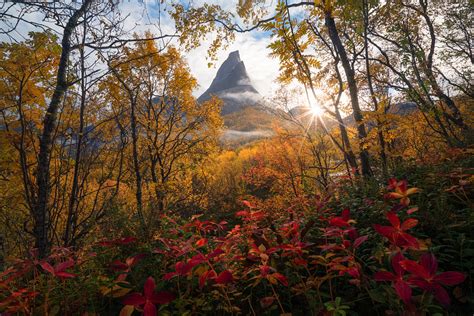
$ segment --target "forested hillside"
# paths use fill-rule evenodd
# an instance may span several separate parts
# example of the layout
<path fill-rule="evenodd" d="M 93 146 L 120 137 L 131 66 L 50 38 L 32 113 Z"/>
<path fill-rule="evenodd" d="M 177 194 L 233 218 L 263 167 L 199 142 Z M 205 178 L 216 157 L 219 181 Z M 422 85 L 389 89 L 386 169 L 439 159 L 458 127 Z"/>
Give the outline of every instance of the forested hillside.
<path fill-rule="evenodd" d="M 8 1 L 0 3 L 0 315 L 432 315 L 472 315 L 474 311 L 474 164 L 473 9 L 471 1 L 419 0 L 209 1 L 151 0 L 139 1 L 60 0 L 54 1 Z M 271 65 L 263 58 L 272 58 L 279 63 L 278 78 L 262 82 L 279 87 L 270 93 L 255 89 L 252 82 Z M 204 48 L 209 66 L 230 55 L 217 72 L 209 68 L 209 82 L 199 82 L 195 74 L 202 76 L 194 59 Z M 257 67 L 249 67 L 244 58 L 229 48 L 239 42 L 242 56 L 262 55 Z M 269 54 L 250 48 L 264 42 Z"/>

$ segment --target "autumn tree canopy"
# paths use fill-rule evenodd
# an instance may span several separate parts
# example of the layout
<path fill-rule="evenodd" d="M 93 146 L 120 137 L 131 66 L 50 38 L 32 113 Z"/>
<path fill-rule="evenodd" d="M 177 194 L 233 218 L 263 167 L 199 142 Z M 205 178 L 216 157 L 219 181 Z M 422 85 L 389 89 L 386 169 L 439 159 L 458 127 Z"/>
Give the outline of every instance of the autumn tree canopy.
<path fill-rule="evenodd" d="M 387 1 L 361 0 L 268 1 L 264 0 L 218 1 L 145 1 L 131 2 L 86 0 L 64 1 L 4 1 L 0 6 L 0 315 L 206 315 L 210 314 L 281 315 L 469 315 L 474 312 L 473 281 L 474 266 L 473 203 L 474 198 L 473 13 L 470 1 L 412 0 Z M 248 56 L 257 56 L 258 69 L 245 66 L 246 59 L 233 52 L 233 61 L 221 64 L 214 81 L 223 81 L 236 70 L 240 91 L 219 82 L 211 83 L 224 87 L 201 102 L 197 98 L 205 86 L 202 64 L 211 75 L 228 48 L 236 46 Z M 269 74 L 264 57 L 278 61 L 278 78 L 265 78 L 265 85 L 279 87 L 261 97 L 251 82 L 259 71 Z M 241 103 L 231 114 L 222 110 L 231 100 Z M 266 43 L 266 53 L 257 50 L 255 42 Z"/>

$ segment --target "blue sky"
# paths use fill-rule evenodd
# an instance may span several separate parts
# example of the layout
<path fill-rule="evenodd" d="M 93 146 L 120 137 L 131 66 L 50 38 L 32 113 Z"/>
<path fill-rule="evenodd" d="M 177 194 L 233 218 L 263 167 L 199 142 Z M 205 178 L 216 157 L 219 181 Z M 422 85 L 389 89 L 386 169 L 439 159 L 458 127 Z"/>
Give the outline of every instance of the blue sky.
<path fill-rule="evenodd" d="M 279 61 L 269 57 L 270 50 L 267 47 L 270 42 L 269 33 L 260 31 L 254 31 L 249 33 L 236 34 L 236 40 L 226 49 L 220 50 L 217 55 L 217 60 L 212 68 L 208 68 L 207 50 L 210 44 L 216 35 L 212 33 L 202 42 L 200 47 L 188 52 L 182 52 L 186 58 L 192 73 L 197 79 L 200 86 L 194 93 L 197 97 L 208 88 L 214 77 L 218 67 L 221 65 L 231 51 L 239 50 L 241 58 L 244 62 L 253 83 L 256 88 L 263 96 L 270 97 L 278 86 L 274 81 L 278 77 Z M 154 32 L 158 31 L 156 24 L 159 19 L 160 5 L 159 1 L 153 0 L 145 0 L 142 5 L 133 0 L 129 2 L 123 2 L 121 6 L 124 12 L 130 13 L 130 18 L 128 22 L 131 28 L 142 31 L 149 29 Z M 174 33 L 173 22 L 167 14 L 161 13 L 161 28 L 164 33 Z M 238 1 L 220 0 L 215 0 L 211 3 L 221 5 L 222 9 L 233 11 Z M 204 4 L 207 0 L 193 0 L 195 7 Z M 170 9 L 169 5 L 167 8 L 161 5 L 161 9 Z M 140 26 L 134 26 L 137 22 Z"/>
<path fill-rule="evenodd" d="M 196 97 L 206 90 L 214 77 L 218 67 L 227 57 L 231 51 L 239 50 L 241 58 L 244 62 L 254 86 L 264 97 L 270 97 L 277 86 L 274 82 L 278 75 L 279 64 L 278 60 L 269 57 L 270 50 L 266 46 L 271 42 L 267 32 L 255 31 L 250 33 L 236 34 L 236 39 L 227 49 L 218 51 L 217 60 L 212 68 L 208 68 L 207 49 L 217 34 L 209 34 L 200 47 L 188 52 L 181 51 L 187 60 L 192 73 L 197 79 L 200 86 L 194 93 Z M 175 34 L 174 24 L 167 13 L 158 14 L 165 9 L 171 10 L 170 4 L 161 4 L 161 0 L 125 0 L 120 3 L 119 9 L 122 15 L 128 15 L 124 25 L 131 38 L 133 32 L 141 33 L 149 30 L 157 35 L 161 29 L 162 34 Z M 40 31 L 28 23 L 21 23 L 12 34 L 16 41 L 25 40 L 29 31 Z M 234 10 L 238 0 L 214 0 L 209 2 L 220 5 L 225 10 Z M 43 15 L 39 12 L 34 12 L 24 17 L 28 20 L 43 23 Z M 193 4 L 198 7 L 208 0 L 193 0 Z M 47 25 L 60 34 L 63 30 L 52 24 Z M 10 41 L 10 39 L 0 34 L 0 40 Z"/>

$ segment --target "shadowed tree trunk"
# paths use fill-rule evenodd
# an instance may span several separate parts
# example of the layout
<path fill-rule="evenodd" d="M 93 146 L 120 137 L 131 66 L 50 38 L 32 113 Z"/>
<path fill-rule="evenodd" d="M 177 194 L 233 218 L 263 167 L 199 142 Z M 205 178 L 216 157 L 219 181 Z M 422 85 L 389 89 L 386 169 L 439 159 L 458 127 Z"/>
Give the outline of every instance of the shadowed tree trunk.
<path fill-rule="evenodd" d="M 93 0 L 84 0 L 79 9 L 75 11 L 69 19 L 64 29 L 61 45 L 62 49 L 60 60 L 57 72 L 57 79 L 54 91 L 50 102 L 46 112 L 43 124 L 43 130 L 40 139 L 40 144 L 37 169 L 36 173 L 37 195 L 33 212 L 34 218 L 34 226 L 33 231 L 35 239 L 35 246 L 38 250 L 38 256 L 43 257 L 48 254 L 50 247 L 49 233 L 50 219 L 49 199 L 50 191 L 50 165 L 51 153 L 53 145 L 53 133 L 57 125 L 57 114 L 59 107 L 64 95 L 68 88 L 67 75 L 67 70 L 71 49 L 71 37 L 80 17 L 87 11 Z"/>
<path fill-rule="evenodd" d="M 364 34 L 363 32 L 364 40 L 365 61 L 366 71 L 367 83 L 374 108 L 376 114 L 379 110 L 379 104 L 373 88 L 372 77 L 370 69 L 369 50 L 368 38 L 369 16 L 369 9 L 367 0 L 364 0 L 363 3 L 364 27 Z M 381 157 L 383 175 L 386 179 L 388 177 L 387 160 L 385 148 L 385 139 L 382 130 L 380 119 L 377 117 L 376 121 L 377 123 L 377 133 L 379 141 L 380 149 L 380 159 Z"/>
<path fill-rule="evenodd" d="M 74 160 L 74 168 L 72 185 L 68 208 L 68 213 L 64 238 L 64 245 L 69 246 L 73 238 L 76 229 L 77 221 L 77 208 L 79 184 L 79 169 L 81 162 L 81 158 L 84 128 L 84 115 L 86 103 L 86 85 L 85 78 L 86 76 L 84 47 L 82 46 L 80 50 L 80 61 L 81 83 L 80 109 L 79 118 L 79 129 L 77 135 L 77 139 L 76 150 Z M 86 34 L 87 26 L 85 22 L 83 26 L 82 43 L 84 45 L 86 38 Z"/>
<path fill-rule="evenodd" d="M 351 66 L 345 49 L 339 36 L 334 19 L 331 13 L 327 11 L 325 14 L 325 25 L 332 43 L 336 49 L 341 61 L 346 77 L 350 94 L 351 103 L 353 111 L 353 115 L 357 125 L 360 151 L 361 169 L 362 175 L 367 177 L 372 175 L 369 159 L 369 155 L 367 151 L 363 146 L 362 141 L 368 136 L 363 122 L 363 117 L 360 109 L 358 97 L 358 90 L 354 72 Z"/>

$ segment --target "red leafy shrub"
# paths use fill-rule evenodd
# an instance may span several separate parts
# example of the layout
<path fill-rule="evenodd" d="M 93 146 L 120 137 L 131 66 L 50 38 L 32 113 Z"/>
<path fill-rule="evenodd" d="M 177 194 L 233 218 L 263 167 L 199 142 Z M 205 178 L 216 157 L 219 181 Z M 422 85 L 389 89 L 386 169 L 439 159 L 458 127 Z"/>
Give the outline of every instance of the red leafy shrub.
<path fill-rule="evenodd" d="M 236 225 L 229 227 L 227 221 L 203 220 L 201 216 L 195 216 L 182 226 L 178 220 L 165 216 L 158 231 L 152 240 L 139 240 L 133 237 L 102 241 L 75 253 L 63 249 L 40 261 L 35 259 L 18 261 L 0 275 L 1 313 L 30 313 L 41 309 L 52 310 L 56 306 L 68 313 L 64 304 L 86 313 L 92 301 L 94 310 L 108 313 L 112 310 L 123 315 L 138 313 L 154 315 L 165 309 L 169 313 L 207 313 L 218 310 L 228 313 L 257 314 L 290 312 L 305 314 L 328 314 L 330 309 L 339 308 L 361 310 L 369 308 L 381 312 L 413 313 L 430 310 L 436 301 L 441 308 L 447 308 L 452 301 L 450 287 L 461 284 L 467 276 L 463 273 L 451 271 L 439 272 L 437 258 L 426 248 L 426 242 L 416 237 L 420 221 L 412 216 L 414 207 L 410 208 L 408 196 L 419 191 L 409 187 L 406 182 L 391 179 L 388 188 L 388 202 L 381 211 L 387 209 L 382 220 L 374 225 L 363 225 L 357 222 L 364 214 L 341 207 L 335 210 L 329 206 L 327 198 L 321 198 L 315 210 L 296 208 L 278 212 L 270 211 L 254 202 L 243 201 L 244 208 L 235 214 Z M 73 291 L 87 291 L 87 295 L 72 295 Z M 371 207 L 381 204 L 372 200 Z M 108 305 L 104 303 L 103 297 L 109 298 Z"/>

